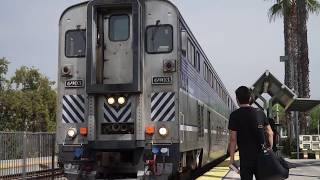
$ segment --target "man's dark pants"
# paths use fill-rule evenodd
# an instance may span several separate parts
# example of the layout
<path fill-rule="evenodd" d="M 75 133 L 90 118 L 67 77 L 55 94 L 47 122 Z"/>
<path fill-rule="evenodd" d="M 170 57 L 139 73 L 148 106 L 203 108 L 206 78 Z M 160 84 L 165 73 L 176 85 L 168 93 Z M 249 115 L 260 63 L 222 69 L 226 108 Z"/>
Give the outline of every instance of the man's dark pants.
<path fill-rule="evenodd" d="M 251 180 L 253 179 L 253 175 L 255 175 L 256 179 L 256 180 L 260 180 L 256 177 L 257 171 L 257 164 L 255 160 L 242 159 L 240 158 L 241 162 L 240 160 L 240 172 L 241 180 Z"/>

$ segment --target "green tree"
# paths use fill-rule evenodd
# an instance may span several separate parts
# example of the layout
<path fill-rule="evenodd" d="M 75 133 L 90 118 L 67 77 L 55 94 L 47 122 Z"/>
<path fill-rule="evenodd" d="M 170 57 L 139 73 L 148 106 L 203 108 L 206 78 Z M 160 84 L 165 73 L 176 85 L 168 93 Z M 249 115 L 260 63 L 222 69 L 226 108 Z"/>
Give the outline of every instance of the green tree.
<path fill-rule="evenodd" d="M 317 106 L 317 107 L 312 110 L 311 109 L 310 116 L 311 119 L 310 124 L 310 134 L 317 134 L 318 132 L 318 127 L 320 119 L 320 106 Z"/>
<path fill-rule="evenodd" d="M 276 104 L 272 107 L 273 115 L 275 118 L 276 121 L 278 119 L 280 124 L 283 125 L 285 125 L 286 121 L 285 123 L 286 120 L 284 108 L 279 104 Z"/>
<path fill-rule="evenodd" d="M 16 71 L 10 82 L 11 86 L 0 94 L 0 130 L 13 131 L 21 131 L 25 130 L 30 131 L 42 131 L 42 132 L 55 130 L 56 104 L 56 92 L 51 87 L 55 84 L 46 77 L 40 73 L 38 69 L 30 68 L 24 66 L 16 70 Z"/>
<path fill-rule="evenodd" d="M 0 58 L 0 90 L 3 90 L 3 86 L 5 81 L 6 81 L 5 77 L 8 71 L 8 69 L 9 61 L 5 60 L 7 59 L 3 57 L 4 58 Z"/>
<path fill-rule="evenodd" d="M 33 68 L 25 67 L 27 66 L 22 66 L 22 67 L 16 70 L 15 74 L 11 79 L 11 83 L 15 84 L 16 88 L 16 89 L 27 90 L 36 90 L 40 85 L 41 79 L 43 78 L 38 70 L 32 67 Z"/>
<path fill-rule="evenodd" d="M 288 57 L 288 61 L 285 62 L 285 84 L 290 88 L 295 90 L 299 97 L 310 98 L 309 81 L 309 61 L 308 54 L 307 31 L 307 27 L 306 25 L 309 12 L 310 13 L 318 13 L 320 9 L 320 3 L 316 0 L 274 0 L 274 3 L 270 9 L 268 14 L 270 21 L 272 21 L 279 17 L 283 18 L 284 30 L 285 54 Z M 300 113 L 299 117 L 301 126 L 300 130 L 302 134 L 307 132 L 307 121 L 305 113 Z M 287 116 L 289 123 L 290 121 L 290 116 Z"/>

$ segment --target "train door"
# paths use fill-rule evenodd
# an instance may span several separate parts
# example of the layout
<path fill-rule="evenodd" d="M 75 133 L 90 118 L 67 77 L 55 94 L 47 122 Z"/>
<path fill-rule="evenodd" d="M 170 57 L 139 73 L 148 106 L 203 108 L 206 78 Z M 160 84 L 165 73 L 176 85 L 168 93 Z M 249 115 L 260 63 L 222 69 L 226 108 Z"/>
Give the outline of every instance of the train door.
<path fill-rule="evenodd" d="M 204 136 L 204 105 L 198 101 L 197 110 L 198 116 L 197 114 L 198 122 L 198 129 L 199 127 L 198 134 L 198 139 L 202 139 Z"/>
<path fill-rule="evenodd" d="M 208 132 L 207 130 L 208 134 L 207 132 L 208 138 L 208 143 L 209 141 L 208 146 L 208 156 L 210 159 L 210 153 L 212 144 L 210 143 L 212 142 L 211 139 L 211 123 L 212 125 L 211 120 L 211 114 L 209 110 L 207 113 L 207 122 Z"/>
<path fill-rule="evenodd" d="M 113 11 L 104 15 L 103 19 L 104 33 L 104 47 L 103 78 L 103 84 L 127 84 L 132 83 L 133 79 L 133 63 L 132 40 L 132 18 L 131 11 L 121 10 Z"/>

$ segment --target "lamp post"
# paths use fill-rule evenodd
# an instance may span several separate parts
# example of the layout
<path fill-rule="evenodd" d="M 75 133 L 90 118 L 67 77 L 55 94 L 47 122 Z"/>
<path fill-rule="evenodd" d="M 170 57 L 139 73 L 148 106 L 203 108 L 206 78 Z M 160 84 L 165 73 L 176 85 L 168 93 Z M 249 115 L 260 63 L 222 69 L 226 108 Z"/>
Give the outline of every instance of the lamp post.
<path fill-rule="evenodd" d="M 318 133 L 318 135 L 320 135 L 319 132 L 320 120 L 320 114 L 319 112 L 318 123 L 317 127 Z"/>
<path fill-rule="evenodd" d="M 276 107 L 276 120 L 277 124 L 280 124 L 279 113 L 279 104 L 277 104 Z"/>
<path fill-rule="evenodd" d="M 280 56 L 280 62 L 283 62 L 284 64 L 284 69 L 285 75 L 284 79 L 285 85 L 289 87 L 290 89 L 294 87 L 293 82 L 293 74 L 294 69 L 293 65 L 290 65 L 290 63 L 291 63 L 288 55 L 283 55 L 285 56 Z M 295 132 L 294 131 L 298 129 L 294 128 L 295 124 L 295 118 L 294 120 L 295 113 L 293 112 L 287 112 L 286 115 L 286 117 L 289 121 L 288 125 L 287 123 L 288 136 L 290 139 L 294 137 L 294 136 L 298 134 Z"/>
<path fill-rule="evenodd" d="M 300 154 L 299 150 L 300 151 L 299 147 L 300 149 L 299 145 L 300 141 L 299 143 L 299 125 L 298 116 L 298 112 L 295 112 L 295 117 L 296 115 L 295 119 L 296 125 L 296 137 L 297 147 L 296 145 L 297 153 L 297 159 L 299 159 L 299 152 Z"/>

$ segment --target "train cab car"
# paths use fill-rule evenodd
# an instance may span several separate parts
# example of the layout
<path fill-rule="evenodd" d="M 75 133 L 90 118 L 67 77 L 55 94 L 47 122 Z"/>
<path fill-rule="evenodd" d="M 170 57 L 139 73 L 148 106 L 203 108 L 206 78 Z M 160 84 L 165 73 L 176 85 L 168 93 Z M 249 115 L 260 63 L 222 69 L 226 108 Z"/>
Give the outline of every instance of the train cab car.
<path fill-rule="evenodd" d="M 164 0 L 95 0 L 74 5 L 65 10 L 61 16 L 59 24 L 58 102 L 57 123 L 58 163 L 63 168 L 67 178 L 72 179 L 136 178 L 141 179 L 149 176 L 158 179 L 167 179 L 175 176 L 187 169 L 196 169 L 226 154 L 227 142 L 227 121 L 229 113 L 236 107 L 226 89 L 203 51 L 177 9 L 171 2 Z"/>

